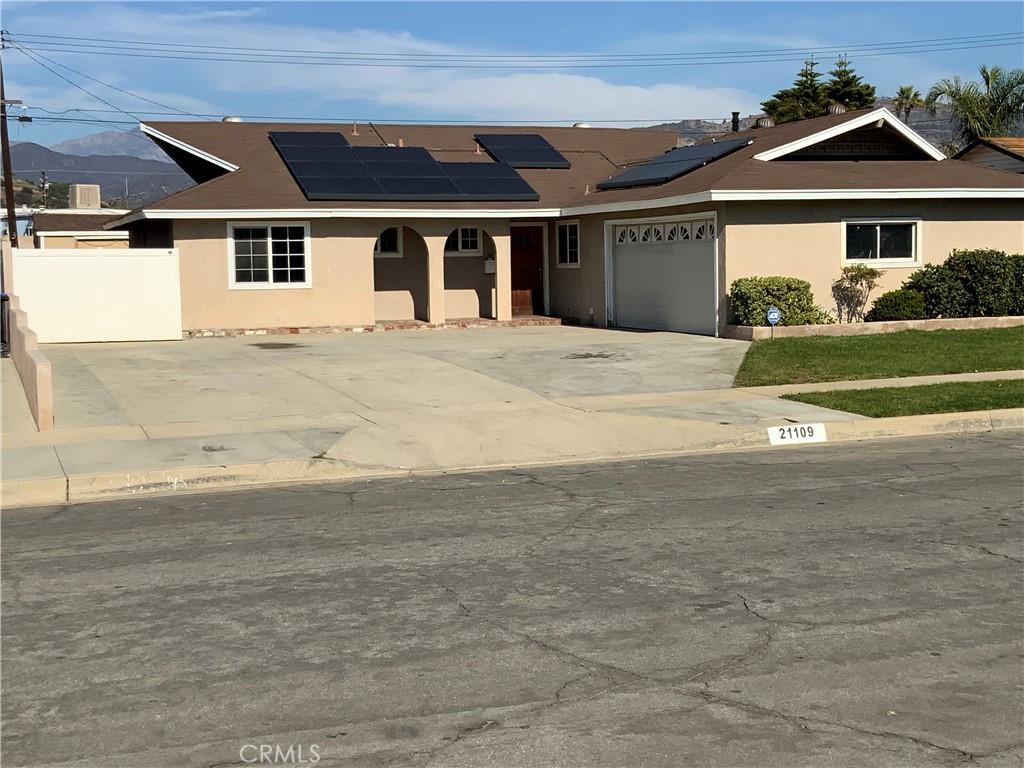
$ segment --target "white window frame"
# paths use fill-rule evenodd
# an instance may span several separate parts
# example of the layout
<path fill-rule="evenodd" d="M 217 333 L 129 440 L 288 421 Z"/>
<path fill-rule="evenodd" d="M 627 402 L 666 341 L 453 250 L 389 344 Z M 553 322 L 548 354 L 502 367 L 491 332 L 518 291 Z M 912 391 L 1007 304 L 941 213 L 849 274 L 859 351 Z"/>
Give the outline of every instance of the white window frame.
<path fill-rule="evenodd" d="M 387 227 L 382 230 L 374 244 L 373 254 L 374 258 L 385 259 L 401 259 L 404 255 L 403 226 L 400 225 L 392 227 Z M 383 252 L 379 251 L 380 235 L 388 229 L 397 229 L 397 252 Z"/>
<path fill-rule="evenodd" d="M 582 260 L 582 248 L 580 222 L 579 218 L 558 222 L 556 227 L 555 260 L 557 269 L 580 269 Z M 571 226 L 575 226 L 577 235 L 577 250 L 575 262 L 563 262 L 562 258 L 561 241 L 561 228 Z"/>
<path fill-rule="evenodd" d="M 456 244 L 456 250 L 444 250 L 445 256 L 456 257 L 480 257 L 483 253 L 483 231 L 481 227 L 469 226 L 465 227 L 461 226 L 454 229 Z M 477 234 L 477 249 L 473 250 L 462 250 L 462 234 L 464 230 L 471 230 L 475 230 Z"/>
<path fill-rule="evenodd" d="M 312 239 L 310 233 L 310 222 L 285 220 L 269 221 L 252 221 L 238 220 L 226 222 L 228 285 L 230 290 L 291 290 L 312 288 Z M 234 228 L 297 227 L 302 226 L 304 230 L 305 282 L 275 283 L 271 280 L 266 283 L 238 283 L 235 279 L 235 257 Z M 268 246 L 268 271 L 272 274 L 272 249 Z"/>
<path fill-rule="evenodd" d="M 918 268 L 922 266 L 922 219 L 918 217 L 858 217 L 842 219 L 840 232 L 841 248 L 841 260 L 842 266 L 848 266 L 861 264 L 881 269 Z M 848 225 L 887 225 L 913 224 L 913 257 L 909 259 L 847 259 L 847 231 Z"/>

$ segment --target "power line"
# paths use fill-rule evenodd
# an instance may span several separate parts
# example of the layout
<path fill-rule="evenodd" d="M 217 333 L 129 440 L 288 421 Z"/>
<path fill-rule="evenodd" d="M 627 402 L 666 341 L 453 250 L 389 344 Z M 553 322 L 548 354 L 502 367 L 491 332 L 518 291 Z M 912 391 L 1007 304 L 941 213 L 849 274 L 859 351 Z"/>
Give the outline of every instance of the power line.
<path fill-rule="evenodd" d="M 803 60 L 814 54 L 801 53 L 798 57 L 775 49 L 753 56 L 736 53 L 700 53 L 667 55 L 657 60 L 606 61 L 531 59 L 511 63 L 482 57 L 475 61 L 438 59 L 425 62 L 421 56 L 398 60 L 371 55 L 316 53 L 287 54 L 261 50 L 253 53 L 231 53 L 211 47 L 207 50 L 188 49 L 180 45 L 154 49 L 148 43 L 144 48 L 65 43 L 34 44 L 31 49 L 9 36 L 5 39 L 24 52 L 43 50 L 60 53 L 206 62 L 388 68 L 535 70 L 551 69 L 670 68 L 732 64 L 757 64 Z M 1005 33 L 998 36 L 952 39 L 958 45 L 917 43 L 887 48 L 865 48 L 856 52 L 860 58 L 1017 46 L 1024 45 L 1024 33 Z"/>
<path fill-rule="evenodd" d="M 38 64 L 65 82 L 82 91 L 88 95 L 124 114 L 138 121 L 138 117 L 116 106 L 116 105 L 97 95 L 66 77 L 50 67 L 44 62 L 38 59 L 26 49 L 23 49 L 21 46 L 15 45 L 15 49 L 27 55 L 31 58 Z"/>
<path fill-rule="evenodd" d="M 54 65 L 71 72 L 77 75 L 129 96 L 172 111 L 177 114 L 186 115 L 203 119 L 210 119 L 200 115 L 168 105 L 158 101 L 143 96 L 106 82 L 68 66 L 35 52 L 38 57 Z M 117 109 L 123 113 L 123 110 Z"/>
<path fill-rule="evenodd" d="M 212 52 L 249 52 L 263 56 L 274 54 L 299 54 L 304 57 L 322 57 L 382 60 L 418 60 L 487 61 L 502 60 L 553 61 L 622 60 L 678 59 L 762 55 L 767 56 L 785 53 L 799 53 L 803 55 L 828 55 L 854 51 L 951 44 L 998 42 L 1021 37 L 1020 32 L 1010 32 L 886 42 L 792 48 L 752 49 L 725 52 L 719 51 L 622 54 L 584 53 L 576 54 L 491 54 L 404 52 L 343 51 L 211 45 L 53 35 L 8 33 L 8 36 L 19 40 L 27 38 L 50 45 L 56 45 L 127 50 L 140 46 L 144 49 L 168 49 L 177 51 Z M 94 43 L 113 43 L 118 45 L 94 45 Z"/>

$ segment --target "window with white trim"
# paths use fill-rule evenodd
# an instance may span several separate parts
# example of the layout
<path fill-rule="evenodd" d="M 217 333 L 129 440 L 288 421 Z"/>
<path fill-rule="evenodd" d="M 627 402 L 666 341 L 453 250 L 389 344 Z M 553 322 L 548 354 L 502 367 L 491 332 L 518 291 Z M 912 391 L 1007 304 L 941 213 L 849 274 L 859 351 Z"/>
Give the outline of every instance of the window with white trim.
<path fill-rule="evenodd" d="M 913 264 L 917 261 L 916 242 L 916 222 L 858 222 L 845 222 L 845 259 L 849 262 L 888 262 Z"/>
<path fill-rule="evenodd" d="M 400 227 L 391 227 L 381 232 L 374 245 L 374 256 L 378 258 L 402 258 L 402 231 Z"/>
<path fill-rule="evenodd" d="M 270 225 L 248 224 L 231 225 L 232 246 L 231 287 L 306 287 L 310 286 L 308 264 L 308 224 L 283 223 Z"/>
<path fill-rule="evenodd" d="M 449 236 L 446 241 L 444 249 L 445 253 L 471 254 L 474 255 L 481 253 L 480 238 L 480 232 L 478 228 L 472 227 L 460 227 L 453 231 Z"/>
<path fill-rule="evenodd" d="M 578 267 L 580 263 L 579 236 L 579 226 L 578 222 L 558 223 L 557 260 L 558 267 Z"/>

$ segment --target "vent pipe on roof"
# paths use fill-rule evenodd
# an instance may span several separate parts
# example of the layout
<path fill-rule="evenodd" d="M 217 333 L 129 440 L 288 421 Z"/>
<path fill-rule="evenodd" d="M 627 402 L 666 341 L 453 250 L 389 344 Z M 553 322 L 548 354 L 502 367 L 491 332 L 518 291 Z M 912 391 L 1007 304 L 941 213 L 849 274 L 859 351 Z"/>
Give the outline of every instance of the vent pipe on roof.
<path fill-rule="evenodd" d="M 360 135 L 359 134 L 357 126 L 358 125 L 354 122 L 353 121 L 351 135 L 356 136 Z"/>
<path fill-rule="evenodd" d="M 731 128 L 732 132 L 738 132 L 740 129 L 740 113 L 737 111 L 733 111 L 731 114 Z"/>
<path fill-rule="evenodd" d="M 847 110 L 845 106 L 840 103 L 831 103 L 828 108 L 828 115 L 837 115 L 845 113 Z"/>
<path fill-rule="evenodd" d="M 403 148 L 405 146 L 404 139 L 405 138 L 399 137 L 398 140 L 398 146 L 399 148 Z"/>
<path fill-rule="evenodd" d="M 756 119 L 756 128 L 762 129 L 774 127 L 775 123 L 774 119 L 768 116 L 763 116 Z"/>
<path fill-rule="evenodd" d="M 222 118 L 222 123 L 237 123 L 242 122 L 241 118 L 237 116 L 226 116 Z"/>

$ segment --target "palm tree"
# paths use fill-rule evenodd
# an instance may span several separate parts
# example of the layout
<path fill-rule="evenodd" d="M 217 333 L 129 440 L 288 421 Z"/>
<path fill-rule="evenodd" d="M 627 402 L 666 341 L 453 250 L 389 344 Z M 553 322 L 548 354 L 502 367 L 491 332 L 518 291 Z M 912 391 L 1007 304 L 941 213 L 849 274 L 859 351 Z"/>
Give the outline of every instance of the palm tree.
<path fill-rule="evenodd" d="M 904 122 L 908 122 L 912 109 L 925 106 L 925 102 L 922 98 L 920 91 L 915 88 L 911 85 L 905 85 L 898 88 L 897 93 L 893 101 L 893 107 L 896 111 L 898 115 L 901 115 Z"/>
<path fill-rule="evenodd" d="M 958 127 L 958 138 L 963 146 L 979 137 L 1006 135 L 1024 120 L 1024 68 L 1005 71 L 997 66 L 980 66 L 981 83 L 965 81 L 958 77 L 941 80 L 930 89 L 926 101 L 926 105 L 931 116 L 936 113 L 936 105 L 943 105 L 949 108 Z"/>

